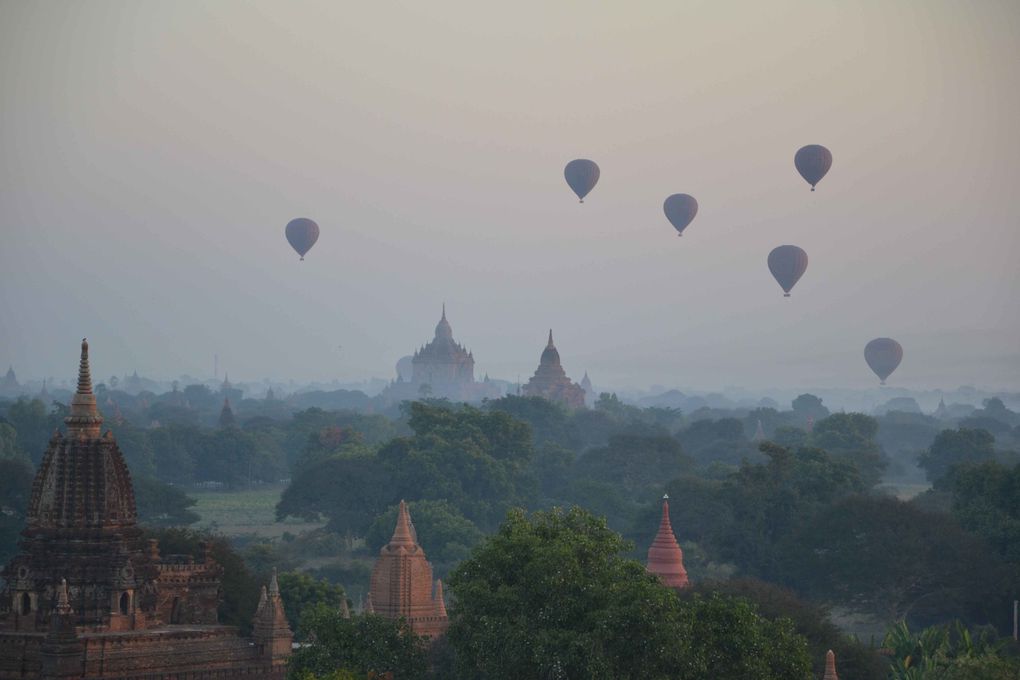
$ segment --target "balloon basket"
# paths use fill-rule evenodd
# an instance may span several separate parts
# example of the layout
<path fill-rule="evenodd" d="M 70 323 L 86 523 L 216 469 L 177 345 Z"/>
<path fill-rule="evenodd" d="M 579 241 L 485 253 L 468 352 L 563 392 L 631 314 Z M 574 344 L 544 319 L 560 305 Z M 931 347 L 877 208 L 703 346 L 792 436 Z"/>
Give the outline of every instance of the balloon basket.
<path fill-rule="evenodd" d="M 791 297 L 791 294 L 789 293 L 784 293 L 784 297 L 787 298 Z"/>

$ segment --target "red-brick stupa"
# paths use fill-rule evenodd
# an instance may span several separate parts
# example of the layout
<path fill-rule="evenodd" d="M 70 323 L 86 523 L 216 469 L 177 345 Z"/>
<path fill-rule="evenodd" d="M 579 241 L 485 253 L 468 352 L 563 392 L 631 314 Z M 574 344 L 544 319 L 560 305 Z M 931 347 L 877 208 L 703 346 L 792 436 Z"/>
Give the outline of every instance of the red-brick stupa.
<path fill-rule="evenodd" d="M 835 656 L 833 650 L 828 650 L 826 657 L 826 665 L 823 680 L 838 680 L 835 665 Z"/>
<path fill-rule="evenodd" d="M 663 496 L 662 517 L 657 535 L 649 549 L 646 570 L 658 576 L 665 586 L 680 589 L 688 587 L 689 583 L 688 576 L 683 564 L 683 555 L 672 529 L 669 516 L 668 496 Z"/>

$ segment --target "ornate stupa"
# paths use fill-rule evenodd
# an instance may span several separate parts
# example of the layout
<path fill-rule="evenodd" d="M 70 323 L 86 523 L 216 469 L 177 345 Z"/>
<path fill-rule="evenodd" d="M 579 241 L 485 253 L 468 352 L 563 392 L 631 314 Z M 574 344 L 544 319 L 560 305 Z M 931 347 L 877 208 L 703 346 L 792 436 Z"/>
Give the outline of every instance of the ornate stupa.
<path fill-rule="evenodd" d="M 441 582 L 433 582 L 431 565 L 417 541 L 406 503 L 402 500 L 399 505 L 395 531 L 388 544 L 381 549 L 372 573 L 369 596 L 364 609 L 391 619 L 404 618 L 414 633 L 435 639 L 445 633 L 448 623 Z"/>
<path fill-rule="evenodd" d="M 647 563 L 646 567 L 647 571 L 656 575 L 666 586 L 678 589 L 686 588 L 689 584 L 688 576 L 683 564 L 683 554 L 673 532 L 669 516 L 668 496 L 663 496 L 662 516 L 657 534 L 648 551 Z"/>
<path fill-rule="evenodd" d="M 256 634 L 251 641 L 238 637 L 234 628 L 216 624 L 221 568 L 204 548 L 198 559 L 182 555 L 161 556 L 156 540 L 143 540 L 129 470 L 111 432 L 101 433 L 103 421 L 92 389 L 87 341 L 82 341 L 77 388 L 65 419 L 66 433 L 54 432 L 34 480 L 19 552 L 3 570 L 4 584 L 0 597 L 0 680 L 36 678 L 107 678 L 150 677 L 227 678 L 241 675 L 282 680 L 291 643 L 271 645 L 259 635 L 268 628 L 256 619 Z M 276 626 L 273 641 L 290 635 Z"/>
<path fill-rule="evenodd" d="M 540 356 L 540 363 L 533 376 L 523 388 L 523 396 L 534 396 L 541 397 L 563 404 L 569 408 L 579 409 L 585 407 L 585 392 L 582 387 L 570 381 L 561 365 L 559 353 L 555 346 L 550 328 L 547 345 Z"/>

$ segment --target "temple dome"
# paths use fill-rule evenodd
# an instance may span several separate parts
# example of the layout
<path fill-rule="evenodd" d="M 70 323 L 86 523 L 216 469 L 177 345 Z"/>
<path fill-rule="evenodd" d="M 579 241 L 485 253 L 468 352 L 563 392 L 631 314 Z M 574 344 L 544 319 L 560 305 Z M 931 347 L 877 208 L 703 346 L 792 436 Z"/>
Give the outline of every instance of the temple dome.
<path fill-rule="evenodd" d="M 445 303 L 443 307 L 441 319 L 437 325 L 435 331 L 435 339 L 444 339 L 452 341 L 453 337 L 452 328 L 446 318 L 445 313 Z"/>
<path fill-rule="evenodd" d="M 550 328 L 547 346 L 543 351 L 540 358 L 540 364 L 550 365 L 551 364 L 560 364 L 560 356 L 554 344 L 552 335 L 552 331 Z"/>

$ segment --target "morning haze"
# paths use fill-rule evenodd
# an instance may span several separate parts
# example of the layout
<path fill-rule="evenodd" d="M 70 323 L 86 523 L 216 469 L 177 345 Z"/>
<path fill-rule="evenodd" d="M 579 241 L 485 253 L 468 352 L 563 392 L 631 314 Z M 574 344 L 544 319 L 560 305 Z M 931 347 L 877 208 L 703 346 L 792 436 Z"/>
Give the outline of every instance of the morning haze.
<path fill-rule="evenodd" d="M 1020 13 L 1012 2 L 820 3 L 474 3 L 91 2 L 83 4 L 6 2 L 0 3 L 0 223 L 3 227 L 0 360 L 28 378 L 52 376 L 84 334 L 93 342 L 95 375 L 211 376 L 214 353 L 233 379 L 357 380 L 392 376 L 394 362 L 430 338 L 444 300 L 457 339 L 474 351 L 477 372 L 512 381 L 533 371 L 551 325 L 568 374 L 609 387 L 874 386 L 861 351 L 871 337 L 894 336 L 906 350 L 895 384 L 922 389 L 972 384 L 998 390 L 1020 387 L 1017 204 L 1020 140 L 1016 127 Z M 811 265 L 790 299 L 784 299 L 764 263 L 770 249 L 791 242 L 808 251 Z M 813 142 L 833 150 L 833 168 L 814 194 L 793 170 L 793 152 Z M 603 174 L 582 206 L 563 183 L 562 165 L 575 157 L 597 160 Z M 678 191 L 698 197 L 699 215 L 679 240 L 661 214 L 662 199 Z M 303 264 L 282 238 L 285 223 L 300 215 L 317 220 L 322 236 Z"/>

